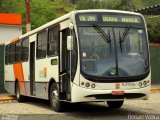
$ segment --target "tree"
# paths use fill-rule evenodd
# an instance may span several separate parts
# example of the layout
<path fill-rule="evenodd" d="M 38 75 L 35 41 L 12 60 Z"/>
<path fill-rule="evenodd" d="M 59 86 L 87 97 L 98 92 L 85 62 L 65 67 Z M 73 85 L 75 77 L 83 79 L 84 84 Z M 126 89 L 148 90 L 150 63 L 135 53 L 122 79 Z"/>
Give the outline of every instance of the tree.
<path fill-rule="evenodd" d="M 109 0 L 77 0 L 76 3 L 76 9 L 115 9 L 120 3 L 120 1 L 118 0 L 111 0 L 113 1 Z"/>
<path fill-rule="evenodd" d="M 31 0 L 30 4 L 31 8 L 31 25 L 32 29 L 34 29 L 50 21 L 55 19 L 56 18 L 64 14 L 72 9 L 74 8 L 71 6 L 67 6 L 67 11 L 64 10 L 64 13 L 63 11 L 59 14 L 57 14 L 57 10 L 61 9 L 65 9 L 63 0 Z M 1 0 L 0 3 L 0 12 L 9 13 L 14 13 L 21 14 L 23 19 L 23 24 L 27 23 L 26 22 L 26 11 L 25 0 Z"/>
<path fill-rule="evenodd" d="M 153 19 L 148 19 L 146 20 L 147 24 L 148 30 L 149 41 L 152 43 L 160 43 L 160 27 L 158 27 L 160 24 L 160 19 L 158 18 L 153 18 L 155 19 L 151 18 Z"/>
<path fill-rule="evenodd" d="M 52 6 L 53 2 L 51 1 L 45 1 L 47 0 L 42 1 L 36 0 L 32 0 L 31 3 L 31 17 L 32 29 L 34 29 L 52 20 L 56 18 L 54 11 L 54 6 Z"/>
<path fill-rule="evenodd" d="M 135 10 L 135 5 L 133 4 L 133 0 L 132 1 L 130 0 L 121 0 L 120 4 L 118 5 L 116 9 L 122 10 L 133 11 Z"/>
<path fill-rule="evenodd" d="M 75 0 L 64 0 L 64 3 L 67 4 L 75 4 Z"/>

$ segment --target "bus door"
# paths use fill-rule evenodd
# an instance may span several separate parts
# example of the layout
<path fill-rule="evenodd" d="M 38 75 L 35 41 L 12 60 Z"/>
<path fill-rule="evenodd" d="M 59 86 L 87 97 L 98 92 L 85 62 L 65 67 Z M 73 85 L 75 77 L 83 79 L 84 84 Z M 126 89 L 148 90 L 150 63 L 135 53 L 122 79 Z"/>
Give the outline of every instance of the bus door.
<path fill-rule="evenodd" d="M 70 95 L 70 78 L 71 74 L 70 76 L 71 72 L 70 63 L 71 62 L 70 57 L 70 51 L 67 50 L 67 37 L 69 34 L 70 29 L 69 31 L 69 29 L 65 29 L 61 31 L 60 34 L 60 63 L 59 61 L 60 65 L 60 74 L 59 72 L 60 77 L 59 78 L 60 82 L 60 86 L 59 86 L 61 94 L 60 92 L 60 95 L 61 99 L 70 100 L 71 96 Z"/>
<path fill-rule="evenodd" d="M 35 96 L 35 42 L 31 42 L 30 45 L 30 94 L 34 96 Z"/>

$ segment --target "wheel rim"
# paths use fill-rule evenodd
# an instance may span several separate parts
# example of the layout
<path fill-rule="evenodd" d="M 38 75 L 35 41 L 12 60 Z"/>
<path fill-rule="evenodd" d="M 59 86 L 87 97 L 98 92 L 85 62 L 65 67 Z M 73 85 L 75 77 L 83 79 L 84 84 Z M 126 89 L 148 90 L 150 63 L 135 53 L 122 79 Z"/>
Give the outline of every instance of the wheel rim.
<path fill-rule="evenodd" d="M 52 102 L 53 106 L 55 106 L 56 107 L 59 101 L 58 91 L 57 90 L 53 90 L 51 97 L 52 98 Z"/>

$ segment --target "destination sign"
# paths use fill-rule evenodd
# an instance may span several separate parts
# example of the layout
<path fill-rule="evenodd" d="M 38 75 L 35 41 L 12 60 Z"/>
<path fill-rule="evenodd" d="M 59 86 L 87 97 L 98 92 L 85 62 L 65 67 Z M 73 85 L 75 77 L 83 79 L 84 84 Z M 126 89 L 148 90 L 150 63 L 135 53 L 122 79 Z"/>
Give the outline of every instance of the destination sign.
<path fill-rule="evenodd" d="M 91 25 L 95 24 L 104 25 L 117 25 L 132 24 L 136 25 L 137 24 L 139 26 L 144 26 L 144 22 L 141 16 L 129 14 L 124 14 L 118 13 L 120 14 L 110 13 L 80 13 L 76 14 L 76 19 L 77 25 Z"/>
<path fill-rule="evenodd" d="M 141 21 L 139 17 L 131 16 L 121 16 L 117 15 L 119 16 L 111 15 L 102 15 L 102 18 L 103 22 L 119 22 L 132 23 L 141 23 Z"/>
<path fill-rule="evenodd" d="M 97 21 L 97 15 L 87 14 L 83 14 L 85 15 L 79 15 L 79 21 L 83 22 L 87 21 L 85 22 L 93 21 Z"/>

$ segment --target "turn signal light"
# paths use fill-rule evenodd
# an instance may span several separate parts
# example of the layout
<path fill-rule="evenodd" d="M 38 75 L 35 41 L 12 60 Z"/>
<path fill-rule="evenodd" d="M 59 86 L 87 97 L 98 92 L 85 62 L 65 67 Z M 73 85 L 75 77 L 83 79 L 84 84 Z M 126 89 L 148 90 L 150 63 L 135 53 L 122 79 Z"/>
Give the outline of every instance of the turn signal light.
<path fill-rule="evenodd" d="M 147 81 L 145 81 L 143 83 L 145 87 L 147 85 Z"/>
<path fill-rule="evenodd" d="M 90 83 L 86 83 L 85 86 L 88 87 L 90 86 Z"/>
<path fill-rule="evenodd" d="M 84 85 L 84 82 L 81 82 L 81 85 Z"/>
<path fill-rule="evenodd" d="M 95 84 L 91 84 L 91 87 L 94 88 L 95 88 L 96 85 Z"/>
<path fill-rule="evenodd" d="M 143 86 L 142 82 L 139 82 L 139 86 L 142 87 Z"/>

